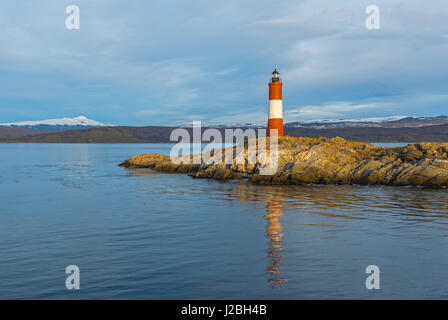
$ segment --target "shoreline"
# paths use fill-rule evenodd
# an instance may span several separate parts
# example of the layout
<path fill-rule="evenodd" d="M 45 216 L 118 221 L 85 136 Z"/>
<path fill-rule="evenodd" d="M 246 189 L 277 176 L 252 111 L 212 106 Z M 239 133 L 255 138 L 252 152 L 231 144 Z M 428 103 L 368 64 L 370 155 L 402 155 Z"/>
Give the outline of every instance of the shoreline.
<path fill-rule="evenodd" d="M 266 155 L 257 154 L 257 159 L 263 159 L 253 164 L 248 164 L 247 157 L 249 149 L 244 148 L 243 153 L 234 146 L 232 164 L 208 164 L 201 160 L 201 164 L 192 164 L 192 156 L 184 156 L 184 162 L 180 164 L 174 164 L 168 156 L 153 153 L 138 155 L 130 158 L 121 163 L 120 167 L 137 168 L 150 168 L 160 172 L 175 173 L 187 173 L 196 178 L 207 178 L 219 180 L 238 179 L 248 178 L 251 183 L 259 184 L 284 185 L 319 184 L 349 184 L 370 185 L 374 184 L 400 186 L 419 186 L 437 188 L 443 188 L 448 186 L 448 145 L 440 143 L 417 143 L 394 147 L 380 147 L 367 143 L 349 141 L 338 137 L 334 138 L 308 138 L 280 137 L 278 145 L 278 169 L 273 175 L 260 175 L 260 170 L 267 167 Z M 215 150 L 224 154 L 224 148 Z"/>

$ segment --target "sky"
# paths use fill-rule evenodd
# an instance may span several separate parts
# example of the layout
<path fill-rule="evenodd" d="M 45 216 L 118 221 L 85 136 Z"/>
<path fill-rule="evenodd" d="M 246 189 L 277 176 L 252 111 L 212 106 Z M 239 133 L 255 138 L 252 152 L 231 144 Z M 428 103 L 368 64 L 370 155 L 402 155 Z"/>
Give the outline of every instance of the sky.
<path fill-rule="evenodd" d="M 207 124 L 266 123 L 268 110 L 268 81 L 274 68 L 278 69 L 283 81 L 284 122 L 318 119 L 346 119 L 403 115 L 416 116 L 448 115 L 448 1 L 444 0 L 302 0 L 241 0 L 237 1 L 125 0 L 15 0 L 2 3 L 0 10 L 0 123 L 55 118 L 83 116 L 105 123 L 120 125 L 179 125 L 199 121 Z M 66 29 L 67 5 L 77 5 L 80 10 L 80 30 Z M 380 29 L 368 30 L 364 23 L 369 15 L 365 12 L 368 5 L 376 5 L 380 10 Z"/>

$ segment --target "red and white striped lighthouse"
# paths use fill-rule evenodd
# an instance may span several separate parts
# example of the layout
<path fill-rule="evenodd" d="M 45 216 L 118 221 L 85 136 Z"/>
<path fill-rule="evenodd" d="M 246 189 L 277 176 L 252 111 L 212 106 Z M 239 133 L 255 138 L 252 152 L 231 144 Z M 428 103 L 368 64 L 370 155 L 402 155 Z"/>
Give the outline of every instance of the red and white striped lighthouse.
<path fill-rule="evenodd" d="M 271 135 L 271 129 L 276 129 L 278 136 L 284 136 L 283 121 L 283 117 L 282 94 L 282 83 L 279 77 L 279 72 L 275 69 L 272 73 L 272 78 L 269 84 L 269 107 L 268 130 L 267 136 L 275 135 L 274 131 Z"/>

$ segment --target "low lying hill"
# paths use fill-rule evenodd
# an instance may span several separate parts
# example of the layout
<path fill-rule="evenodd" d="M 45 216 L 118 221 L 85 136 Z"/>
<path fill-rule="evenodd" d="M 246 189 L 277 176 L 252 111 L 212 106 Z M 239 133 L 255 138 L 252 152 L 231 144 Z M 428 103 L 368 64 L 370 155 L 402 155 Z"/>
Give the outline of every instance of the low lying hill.
<path fill-rule="evenodd" d="M 330 138 L 338 136 L 352 141 L 375 142 L 441 142 L 448 143 L 448 124 L 429 126 L 417 127 L 399 127 L 395 128 L 381 127 L 368 127 L 346 128 L 333 128 L 319 129 L 311 128 L 289 127 L 285 127 L 285 134 L 290 136 L 297 137 L 301 136 L 318 138 L 319 137 L 325 137 Z"/>
<path fill-rule="evenodd" d="M 158 143 L 169 142 L 170 133 L 176 128 L 172 127 L 123 127 L 115 126 L 113 127 L 102 127 L 86 129 L 81 129 L 42 133 L 16 139 L 10 139 L 0 136 L 0 142 L 25 142 L 48 143 Z"/>
<path fill-rule="evenodd" d="M 71 130 L 52 132 L 48 132 L 36 134 L 36 130 L 9 127 L 6 129 L 0 129 L 0 142 L 25 142 L 48 143 L 170 143 L 170 133 L 177 127 L 150 126 L 144 127 L 135 127 L 116 126 L 112 127 L 102 127 L 80 130 Z M 433 142 L 448 142 L 448 124 L 443 125 L 427 126 L 410 128 L 410 127 L 393 128 L 377 127 L 337 128 L 326 128 L 322 129 L 299 127 L 285 127 L 285 135 L 296 137 L 311 137 L 315 138 L 322 137 L 332 138 L 337 136 L 354 141 L 373 142 L 420 142 L 424 141 Z M 224 128 L 217 128 L 222 132 L 226 129 Z M 192 128 L 186 128 L 191 132 Z M 203 130 L 208 129 L 204 126 Z M 243 130 L 247 128 L 242 127 Z"/>
<path fill-rule="evenodd" d="M 25 128 L 15 127 L 0 126 L 0 139 L 14 139 L 21 138 L 26 136 L 33 135 L 40 133 L 47 132 L 45 131 L 37 130 Z"/>

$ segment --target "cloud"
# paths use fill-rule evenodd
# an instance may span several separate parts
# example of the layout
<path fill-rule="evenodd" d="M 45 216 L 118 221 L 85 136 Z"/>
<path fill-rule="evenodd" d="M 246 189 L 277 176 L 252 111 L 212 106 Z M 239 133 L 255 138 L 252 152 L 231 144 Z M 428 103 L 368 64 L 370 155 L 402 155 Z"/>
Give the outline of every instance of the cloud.
<path fill-rule="evenodd" d="M 259 26 L 266 27 L 274 27 L 280 25 L 286 25 L 297 24 L 297 19 L 293 18 L 284 17 L 280 17 L 280 18 L 267 19 L 263 20 L 259 20 L 250 22 L 246 24 L 245 23 L 245 27 L 261 27 Z"/>
<path fill-rule="evenodd" d="M 336 103 L 319 106 L 317 105 L 307 106 L 299 108 L 291 109 L 285 112 L 286 117 L 288 117 L 288 121 L 292 121 L 300 119 L 302 120 L 305 119 L 307 120 L 315 118 L 332 118 L 344 116 L 349 112 L 361 110 L 377 108 L 381 107 L 385 107 L 384 105 L 372 103 L 366 104 L 357 104 L 345 102 L 339 102 L 341 103 Z"/>
<path fill-rule="evenodd" d="M 212 2 L 201 0 L 186 2 L 176 0 L 169 2 L 136 0 L 131 4 L 116 0 L 76 0 L 81 12 L 81 30 L 70 31 L 65 28 L 65 6 L 73 3 L 67 0 L 34 2 L 19 0 L 3 4 L 0 14 L 0 106 L 2 122 L 26 121 L 30 117 L 40 118 L 68 116 L 63 113 L 81 106 L 90 110 L 86 116 L 104 122 L 139 125 L 176 123 L 196 117 L 209 121 L 248 122 L 265 122 L 267 115 L 267 82 L 274 66 L 279 69 L 284 82 L 284 99 L 285 117 L 369 117 L 399 114 L 417 114 L 436 115 L 445 113 L 447 102 L 445 96 L 448 71 L 444 66 L 448 55 L 448 41 L 446 28 L 447 0 L 434 0 L 429 7 L 418 0 L 378 0 L 375 4 L 381 9 L 381 30 L 368 31 L 365 27 L 365 8 L 372 3 L 366 0 L 335 1 L 331 0 L 316 0 L 274 2 L 267 0 Z M 388 106 L 386 108 L 366 107 L 372 104 Z M 421 103 L 416 103 L 415 97 L 422 99 Z"/>
<path fill-rule="evenodd" d="M 226 76 L 230 75 L 235 74 L 239 71 L 239 68 L 237 67 L 231 67 L 226 69 L 225 69 L 215 72 L 216 75 L 221 76 Z"/>
<path fill-rule="evenodd" d="M 267 114 L 264 112 L 254 112 L 249 114 L 245 113 L 240 113 L 232 115 L 225 115 L 212 118 L 206 120 L 205 122 L 210 125 L 217 124 L 223 125 L 225 124 L 229 125 L 244 124 L 248 123 L 258 125 L 266 125 L 267 121 Z"/>

